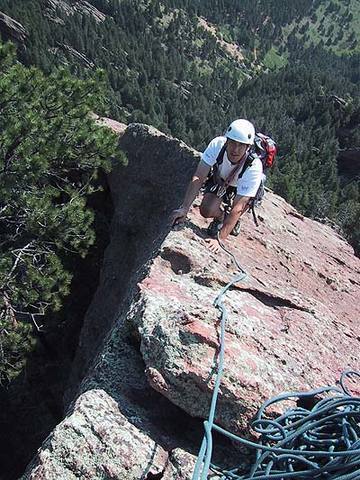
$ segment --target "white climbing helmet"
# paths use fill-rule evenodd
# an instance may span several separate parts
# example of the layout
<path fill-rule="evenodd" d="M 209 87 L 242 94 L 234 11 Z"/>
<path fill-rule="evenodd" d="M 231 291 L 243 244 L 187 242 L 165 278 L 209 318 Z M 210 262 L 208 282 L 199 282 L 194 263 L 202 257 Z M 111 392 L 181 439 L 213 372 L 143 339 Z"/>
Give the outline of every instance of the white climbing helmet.
<path fill-rule="evenodd" d="M 255 133 L 255 129 L 252 123 L 247 120 L 243 119 L 237 119 L 231 123 L 225 133 L 225 137 L 241 143 L 252 145 L 254 144 Z"/>

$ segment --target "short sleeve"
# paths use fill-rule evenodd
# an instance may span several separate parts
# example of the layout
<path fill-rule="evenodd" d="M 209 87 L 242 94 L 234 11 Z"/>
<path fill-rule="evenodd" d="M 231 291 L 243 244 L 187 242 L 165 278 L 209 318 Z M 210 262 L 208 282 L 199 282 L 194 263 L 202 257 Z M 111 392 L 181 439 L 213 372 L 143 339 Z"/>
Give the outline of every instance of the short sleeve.
<path fill-rule="evenodd" d="M 237 187 L 237 195 L 252 197 L 254 197 L 256 194 L 260 185 L 263 175 L 263 169 L 261 160 L 257 158 L 253 163 L 244 173 L 242 177 L 238 180 Z"/>
<path fill-rule="evenodd" d="M 225 143 L 227 138 L 223 137 L 215 137 L 209 144 L 203 153 L 202 152 L 201 158 L 207 165 L 211 166 L 215 165 L 218 155 L 222 147 Z"/>

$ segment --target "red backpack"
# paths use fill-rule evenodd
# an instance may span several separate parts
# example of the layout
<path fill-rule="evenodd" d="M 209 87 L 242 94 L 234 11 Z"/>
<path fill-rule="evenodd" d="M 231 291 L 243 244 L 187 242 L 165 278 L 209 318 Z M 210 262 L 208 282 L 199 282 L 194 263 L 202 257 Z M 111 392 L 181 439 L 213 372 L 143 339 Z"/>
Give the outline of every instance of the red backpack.
<path fill-rule="evenodd" d="M 271 137 L 259 132 L 255 134 L 254 145 L 252 152 L 258 156 L 262 160 L 264 174 L 266 174 L 267 170 L 273 166 L 275 161 L 275 157 L 277 153 L 278 149 L 276 143 Z M 265 186 L 266 176 L 264 175 L 258 190 L 254 198 L 250 201 L 249 205 L 249 209 L 252 213 L 254 222 L 258 227 L 257 215 L 256 217 L 255 207 L 259 206 L 262 200 L 265 193 Z"/>
<path fill-rule="evenodd" d="M 255 136 L 254 145 L 253 151 L 256 153 L 261 160 L 263 164 L 264 172 L 273 166 L 278 149 L 276 143 L 271 137 L 258 132 Z"/>

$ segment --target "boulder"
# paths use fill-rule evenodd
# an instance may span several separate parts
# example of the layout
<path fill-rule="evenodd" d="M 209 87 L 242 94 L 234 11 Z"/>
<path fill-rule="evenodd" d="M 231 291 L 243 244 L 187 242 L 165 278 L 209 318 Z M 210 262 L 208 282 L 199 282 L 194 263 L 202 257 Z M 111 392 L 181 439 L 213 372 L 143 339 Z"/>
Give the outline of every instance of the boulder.
<path fill-rule="evenodd" d="M 121 315 L 127 312 L 137 289 L 137 284 L 145 275 L 151 259 L 170 230 L 168 215 L 179 203 L 192 171 L 199 158 L 199 154 L 182 142 L 166 135 L 152 127 L 139 124 L 130 124 L 124 132 L 123 124 L 103 118 L 102 122 L 120 135 L 120 146 L 128 157 L 128 166 L 115 166 L 109 176 L 109 181 L 115 213 L 112 221 L 110 234 L 111 241 L 104 255 L 104 261 L 98 289 L 85 317 L 79 344 L 70 379 L 69 389 L 66 398 L 66 403 L 70 402 L 93 360 L 95 355 L 101 348 L 107 333 Z M 176 183 L 174 183 L 174 172 L 176 172 Z"/>
<path fill-rule="evenodd" d="M 64 420 L 48 438 L 27 470 L 23 480 L 39 478 L 148 479 L 184 480 L 190 478 L 203 433 L 202 419 L 207 418 L 217 365 L 219 346 L 219 313 L 212 304 L 220 290 L 239 272 L 227 252 L 212 254 L 204 241 L 207 223 L 199 214 L 199 201 L 193 206 L 188 219 L 182 227 L 170 230 L 168 219 L 171 210 L 180 204 L 189 178 L 200 155 L 181 142 L 145 125 L 132 124 L 122 134 L 120 144 L 128 156 L 128 167 L 116 167 L 109 178 L 115 211 L 111 229 L 111 241 L 106 251 L 99 287 L 85 319 L 68 394 L 74 400 Z M 247 213 L 242 220 L 240 237 L 227 240 L 226 247 L 248 273 L 248 280 L 236 283 L 227 291 L 224 301 L 227 310 L 225 362 L 215 421 L 235 432 L 249 435 L 249 422 L 263 400 L 284 391 L 313 388 L 335 383 L 344 369 L 358 367 L 360 336 L 359 322 L 360 261 L 342 237 L 329 227 L 304 217 L 277 195 L 268 191 L 258 213 L 260 226 L 256 228 Z M 232 465 L 241 463 L 240 457 L 222 437 L 216 436 L 216 464 Z M 103 120 L 121 133 L 124 129 L 123 125 Z M 359 394 L 359 387 L 352 385 L 353 391 Z"/>
<path fill-rule="evenodd" d="M 335 383 L 345 368 L 356 369 L 359 363 L 360 331 L 359 323 L 360 307 L 356 299 L 360 297 L 360 262 L 344 239 L 328 227 L 304 217 L 277 195 L 268 192 L 259 211 L 260 226 L 256 229 L 249 214 L 243 218 L 241 236 L 228 240 L 227 247 L 249 275 L 249 281 L 237 283 L 226 293 L 225 304 L 227 309 L 225 367 L 219 398 L 216 421 L 232 431 L 244 432 L 259 406 L 268 398 L 284 391 L 309 389 Z M 174 403 L 191 415 L 205 418 L 208 414 L 216 370 L 216 360 L 219 347 L 219 313 L 212 305 L 216 295 L 237 273 L 229 255 L 223 251 L 217 254 L 210 254 L 204 241 L 206 223 L 195 206 L 188 221 L 181 230 L 171 232 L 166 238 L 145 279 L 139 285 L 140 293 L 129 319 L 137 326 L 141 340 L 141 350 L 150 384 Z"/>
<path fill-rule="evenodd" d="M 92 390 L 83 394 L 77 399 L 72 413 L 62 422 L 56 428 L 44 443 L 41 451 L 22 478 L 32 480 L 72 480 L 78 478 L 93 480 L 98 479 L 119 479 L 136 480 L 148 478 L 153 478 L 164 470 L 168 462 L 168 454 L 144 433 L 131 424 L 121 413 L 115 401 L 102 390 Z"/>

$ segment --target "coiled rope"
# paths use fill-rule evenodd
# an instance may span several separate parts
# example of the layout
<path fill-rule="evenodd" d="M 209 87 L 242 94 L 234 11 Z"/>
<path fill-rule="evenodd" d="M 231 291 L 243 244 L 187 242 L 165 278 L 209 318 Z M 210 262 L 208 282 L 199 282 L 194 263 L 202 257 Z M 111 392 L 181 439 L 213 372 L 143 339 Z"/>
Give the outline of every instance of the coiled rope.
<path fill-rule="evenodd" d="M 216 474 L 216 478 L 223 480 L 276 480 L 295 479 L 360 480 L 360 397 L 353 396 L 344 383 L 351 376 L 360 377 L 360 373 L 352 370 L 345 371 L 341 376 L 338 387 L 329 386 L 306 392 L 289 392 L 274 397 L 264 403 L 251 424 L 252 429 L 261 436 L 258 443 L 240 437 L 214 424 L 214 419 L 219 390 L 224 366 L 225 334 L 225 326 L 227 318 L 227 312 L 222 300 L 230 286 L 246 279 L 247 275 L 233 254 L 226 249 L 217 237 L 222 248 L 232 259 L 240 272 L 222 289 L 215 299 L 214 306 L 219 309 L 221 315 L 220 330 L 220 350 L 218 356 L 217 373 L 211 403 L 209 417 L 204 423 L 205 432 L 193 474 L 192 480 L 206 480 L 210 469 Z M 244 466 L 241 464 L 227 470 L 221 468 L 211 463 L 213 448 L 212 434 L 214 430 L 255 451 L 255 460 L 250 470 L 244 473 Z M 266 410 L 269 406 L 285 401 L 300 401 L 306 399 L 315 405 L 310 409 L 299 406 L 287 410 L 275 419 L 264 418 Z M 324 398 L 320 397 L 331 394 Z"/>

